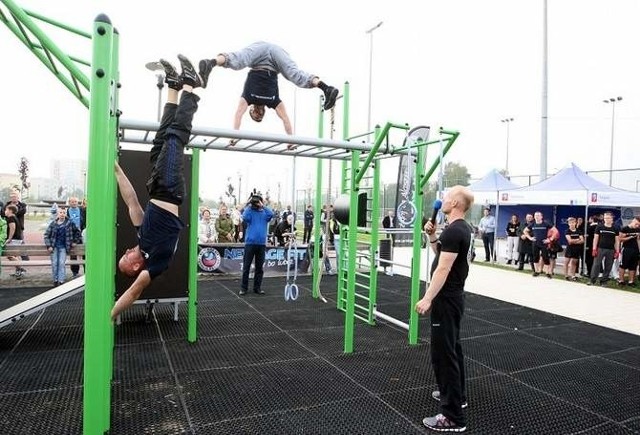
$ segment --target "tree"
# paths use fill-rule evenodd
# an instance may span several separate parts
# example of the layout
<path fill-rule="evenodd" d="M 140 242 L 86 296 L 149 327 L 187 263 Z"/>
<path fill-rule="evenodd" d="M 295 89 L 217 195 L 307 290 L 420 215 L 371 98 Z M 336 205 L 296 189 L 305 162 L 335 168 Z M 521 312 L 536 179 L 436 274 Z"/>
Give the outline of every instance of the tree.
<path fill-rule="evenodd" d="M 236 205 L 237 203 L 237 199 L 235 195 L 234 194 L 234 187 L 231 181 L 231 177 L 227 177 L 227 188 L 224 194 L 228 198 L 233 199 L 232 205 Z M 231 201 L 227 201 L 230 203 L 231 205 Z"/>
<path fill-rule="evenodd" d="M 25 157 L 21 157 L 20 161 L 19 170 L 18 170 L 21 182 L 21 186 L 20 191 L 28 190 L 30 186 L 30 182 L 28 181 L 29 173 L 29 160 Z"/>
<path fill-rule="evenodd" d="M 443 177 L 443 190 L 457 185 L 468 186 L 471 177 L 467 168 L 464 166 L 456 162 L 449 162 L 444 166 Z M 429 184 L 429 188 L 425 193 L 423 207 L 426 216 L 431 213 L 432 205 L 437 196 L 438 186 L 437 177 L 435 177 L 434 181 Z"/>

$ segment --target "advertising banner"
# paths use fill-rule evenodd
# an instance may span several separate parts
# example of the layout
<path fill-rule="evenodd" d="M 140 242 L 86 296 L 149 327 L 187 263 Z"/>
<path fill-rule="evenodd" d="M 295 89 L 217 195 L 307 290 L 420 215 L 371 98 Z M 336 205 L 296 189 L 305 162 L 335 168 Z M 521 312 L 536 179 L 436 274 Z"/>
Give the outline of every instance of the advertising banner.
<path fill-rule="evenodd" d="M 197 259 L 199 273 L 224 274 L 241 274 L 242 270 L 244 253 L 244 244 L 231 243 L 227 244 L 219 244 L 200 244 Z M 308 273 L 309 269 L 309 258 L 307 245 L 301 245 L 296 249 L 288 249 L 284 247 L 277 247 L 267 246 L 265 254 L 264 271 L 264 276 L 281 275 L 286 274 L 288 264 L 292 269 L 295 261 L 297 265 L 298 273 Z"/>

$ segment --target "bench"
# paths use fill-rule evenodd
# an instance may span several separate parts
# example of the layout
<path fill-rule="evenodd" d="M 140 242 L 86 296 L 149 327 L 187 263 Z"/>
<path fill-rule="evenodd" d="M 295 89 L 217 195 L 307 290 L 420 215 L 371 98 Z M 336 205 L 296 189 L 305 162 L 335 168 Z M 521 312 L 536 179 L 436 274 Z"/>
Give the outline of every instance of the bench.
<path fill-rule="evenodd" d="M 43 266 L 51 266 L 50 254 L 45 244 L 25 244 L 21 245 L 5 245 L 0 256 L 5 257 L 14 257 L 19 258 L 14 261 L 7 260 L 2 261 L 1 266 L 12 267 Z M 70 252 L 67 256 L 65 265 L 84 265 L 86 261 L 82 258 L 85 254 L 85 244 L 79 244 L 72 247 Z M 25 260 L 19 259 L 21 256 L 38 257 L 47 257 L 42 259 L 35 259 Z M 71 260 L 69 256 L 77 256 L 77 259 Z"/>

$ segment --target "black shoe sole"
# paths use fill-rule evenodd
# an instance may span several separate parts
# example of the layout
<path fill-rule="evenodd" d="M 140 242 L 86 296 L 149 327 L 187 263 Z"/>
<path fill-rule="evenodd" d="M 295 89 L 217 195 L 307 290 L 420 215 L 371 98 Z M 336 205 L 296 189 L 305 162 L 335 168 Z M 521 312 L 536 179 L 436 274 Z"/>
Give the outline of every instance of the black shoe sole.
<path fill-rule="evenodd" d="M 199 72 L 201 83 L 203 89 L 207 87 L 208 81 L 209 76 L 212 70 L 214 65 L 213 65 L 212 61 L 207 60 L 203 59 L 199 61 Z"/>
<path fill-rule="evenodd" d="M 334 88 L 332 88 L 326 97 L 326 99 L 324 105 L 324 111 L 329 110 L 334 107 L 336 101 L 339 93 L 338 89 Z"/>
<path fill-rule="evenodd" d="M 182 83 L 193 87 L 194 88 L 202 87 L 202 83 L 200 77 L 197 73 L 190 60 L 185 56 L 179 53 L 178 58 L 181 64 L 182 72 L 180 76 Z"/>

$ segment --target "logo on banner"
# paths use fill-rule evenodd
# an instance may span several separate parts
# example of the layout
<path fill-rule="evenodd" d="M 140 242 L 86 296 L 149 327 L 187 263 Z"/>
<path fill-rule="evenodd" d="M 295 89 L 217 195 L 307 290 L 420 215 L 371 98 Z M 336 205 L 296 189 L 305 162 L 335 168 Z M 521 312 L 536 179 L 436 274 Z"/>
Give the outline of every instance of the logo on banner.
<path fill-rule="evenodd" d="M 408 227 L 412 226 L 415 220 L 417 214 L 415 205 L 410 201 L 405 200 L 400 203 L 396 211 L 397 221 L 404 227 Z"/>
<path fill-rule="evenodd" d="M 203 271 L 210 272 L 217 270 L 220 267 L 222 259 L 218 251 L 215 248 L 207 247 L 200 250 L 198 257 L 198 265 Z"/>
<path fill-rule="evenodd" d="M 596 203 L 598 200 L 598 194 L 594 192 L 594 193 L 591 194 L 591 201 L 592 203 Z"/>
<path fill-rule="evenodd" d="M 501 201 L 508 201 L 509 199 L 509 195 L 510 194 L 502 192 L 504 193 L 501 194 Z"/>

